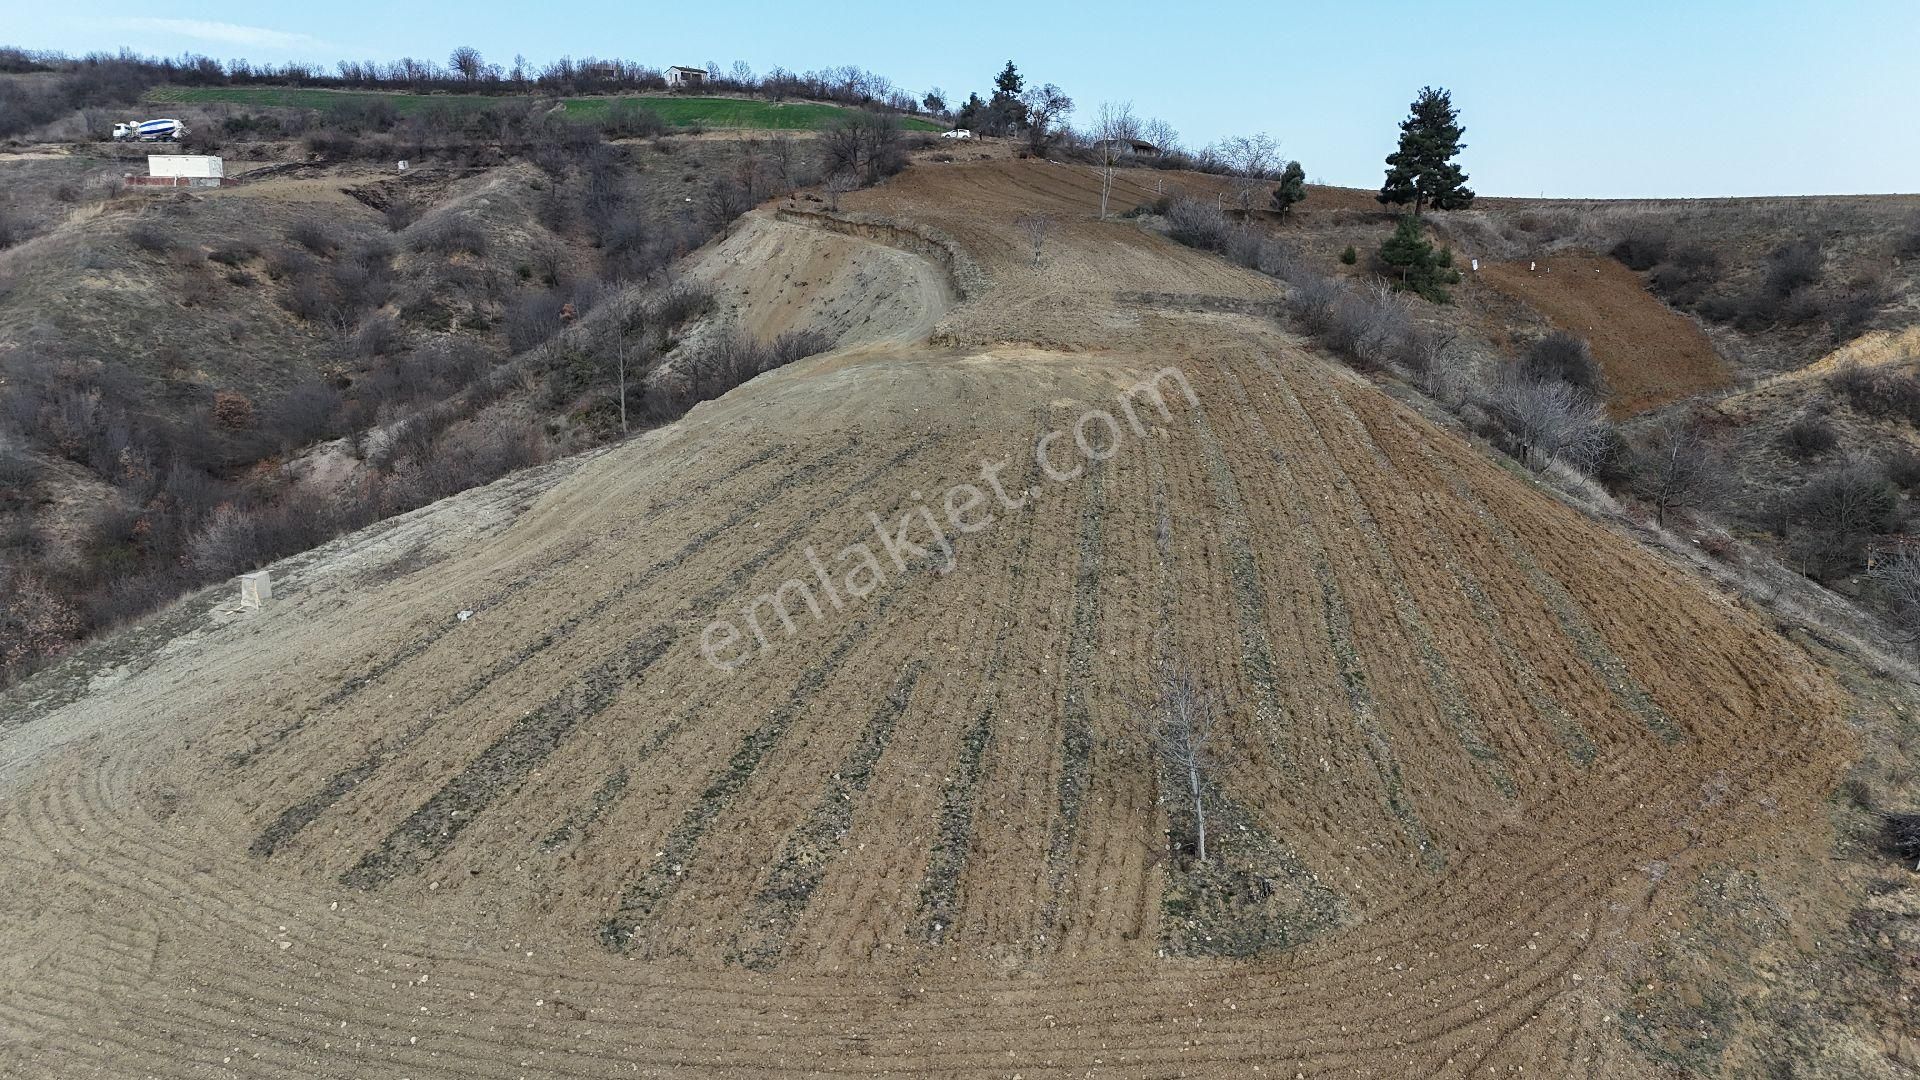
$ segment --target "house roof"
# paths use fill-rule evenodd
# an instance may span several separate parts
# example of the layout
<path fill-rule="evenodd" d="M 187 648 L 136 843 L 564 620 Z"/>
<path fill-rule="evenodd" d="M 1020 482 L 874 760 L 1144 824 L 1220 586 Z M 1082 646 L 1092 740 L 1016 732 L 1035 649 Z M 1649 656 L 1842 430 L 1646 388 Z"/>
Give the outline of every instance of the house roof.
<path fill-rule="evenodd" d="M 678 65 L 674 65 L 667 70 L 690 73 L 695 73 L 704 76 L 709 73 L 705 67 L 694 67 Z"/>

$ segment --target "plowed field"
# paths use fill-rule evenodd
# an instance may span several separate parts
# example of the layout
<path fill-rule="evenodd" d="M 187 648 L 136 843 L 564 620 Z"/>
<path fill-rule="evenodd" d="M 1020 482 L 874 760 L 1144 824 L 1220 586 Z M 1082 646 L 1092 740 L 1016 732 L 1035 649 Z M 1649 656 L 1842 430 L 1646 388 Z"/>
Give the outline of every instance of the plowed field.
<path fill-rule="evenodd" d="M 273 605 L 242 615 L 192 600 L 144 633 L 99 645 L 5 700 L 0 744 L 0 1068 L 16 1076 L 261 1077 L 1652 1075 L 1617 1032 L 1625 963 L 1685 895 L 1662 886 L 1699 867 L 1818 847 L 1840 757 L 1837 690 L 1797 652 L 1697 581 L 1587 520 L 1242 308 L 1272 300 L 1274 284 L 1094 213 L 1088 171 L 1013 162 L 920 168 L 847 200 L 848 218 L 902 229 L 816 244 L 763 222 L 699 272 L 739 287 L 740 317 L 773 327 L 839 319 L 861 297 L 796 296 L 806 282 L 854 282 L 931 236 L 976 279 L 923 343 L 896 304 L 945 293 L 911 274 L 857 347 L 773 373 L 617 449 L 435 505 L 279 569 Z M 1166 656 L 1192 664 L 1224 695 L 1223 751 L 1206 794 L 1216 841 L 1206 864 L 1184 850 L 1185 811 L 1147 753 L 1135 716 Z M 702 657 L 703 635 L 756 609 L 770 644 L 725 673 Z M 959 484 L 984 493 L 946 552 L 930 533 Z M 1171 366 L 1192 385 L 1161 413 L 1128 387 Z M 807 582 L 821 615 L 786 590 L 792 634 L 755 598 Z M 1037 266 L 1016 216 L 1057 214 Z M 843 553 L 858 542 L 875 554 L 858 596 Z M 894 561 L 868 512 L 916 544 Z"/>

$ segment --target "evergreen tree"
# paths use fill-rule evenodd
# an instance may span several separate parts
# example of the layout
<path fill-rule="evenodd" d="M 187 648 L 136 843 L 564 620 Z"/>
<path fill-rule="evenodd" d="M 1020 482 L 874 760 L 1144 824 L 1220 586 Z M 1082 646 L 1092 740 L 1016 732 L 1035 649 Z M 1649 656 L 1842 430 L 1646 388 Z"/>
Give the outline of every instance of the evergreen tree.
<path fill-rule="evenodd" d="M 1382 203 L 1399 205 L 1412 204 L 1416 217 L 1426 207 L 1445 210 L 1467 208 L 1475 195 L 1464 183 L 1468 178 L 1453 159 L 1465 145 L 1460 140 L 1464 132 L 1447 90 L 1424 87 L 1410 108 L 1410 116 L 1400 124 L 1401 134 L 1397 151 L 1387 157 L 1386 179 L 1377 199 Z"/>
<path fill-rule="evenodd" d="M 988 103 L 982 122 L 987 134 L 1004 135 L 1026 130 L 1027 108 L 1022 99 L 1024 79 L 1011 60 L 994 79 L 994 91 Z"/>
<path fill-rule="evenodd" d="M 1279 182 L 1272 194 L 1272 206 L 1282 218 L 1287 217 L 1294 205 L 1306 198 L 1304 169 L 1296 160 L 1288 163 L 1279 178 Z"/>
<path fill-rule="evenodd" d="M 1450 250 L 1437 251 L 1425 238 L 1420 222 L 1412 214 L 1402 215 L 1394 232 L 1378 249 L 1378 259 L 1392 272 L 1395 288 L 1413 292 L 1434 303 L 1448 303 L 1450 298 L 1444 286 L 1460 281 L 1459 273 L 1452 268 L 1452 255 Z"/>
<path fill-rule="evenodd" d="M 967 100 L 962 105 L 956 114 L 955 121 L 957 127 L 972 130 L 984 126 L 986 105 L 977 93 L 970 93 Z"/>

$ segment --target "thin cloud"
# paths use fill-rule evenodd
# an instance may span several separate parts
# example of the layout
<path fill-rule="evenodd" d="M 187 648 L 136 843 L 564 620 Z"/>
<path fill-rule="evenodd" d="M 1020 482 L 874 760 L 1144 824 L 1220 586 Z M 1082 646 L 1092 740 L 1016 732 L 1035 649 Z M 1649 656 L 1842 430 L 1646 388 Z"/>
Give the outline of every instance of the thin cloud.
<path fill-rule="evenodd" d="M 323 46 L 324 42 L 308 35 L 269 28 L 215 21 L 150 17 L 129 17 L 112 20 L 119 28 L 174 34 L 199 40 L 256 49 L 285 51 Z"/>

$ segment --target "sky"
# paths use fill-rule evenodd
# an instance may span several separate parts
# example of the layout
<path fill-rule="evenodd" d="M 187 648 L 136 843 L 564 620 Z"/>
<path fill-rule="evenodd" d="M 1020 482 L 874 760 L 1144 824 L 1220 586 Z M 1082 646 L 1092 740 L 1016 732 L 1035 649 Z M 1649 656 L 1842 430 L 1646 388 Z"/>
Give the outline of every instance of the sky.
<path fill-rule="evenodd" d="M 445 57 L 456 45 L 473 45 L 491 61 L 613 55 L 657 66 L 745 60 L 757 71 L 858 64 L 919 95 L 937 85 L 956 103 L 1012 59 L 1031 82 L 1055 82 L 1075 100 L 1083 124 L 1102 102 L 1131 102 L 1137 114 L 1169 120 L 1191 147 L 1232 135 L 1266 132 L 1318 182 L 1376 188 L 1408 105 L 1424 84 L 1449 87 L 1467 132 L 1461 161 L 1479 194 L 1578 198 L 1920 192 L 1920 0 L 1841 0 L 1827 4 L 1680 0 L 1591 3 L 1135 3 L 1108 4 L 828 2 L 806 4 L 576 0 L 553 6 L 494 0 L 331 0 L 323 4 L 91 1 L 54 5 L 8 0 L 0 44 L 74 52 L 117 49 L 270 61 Z"/>

